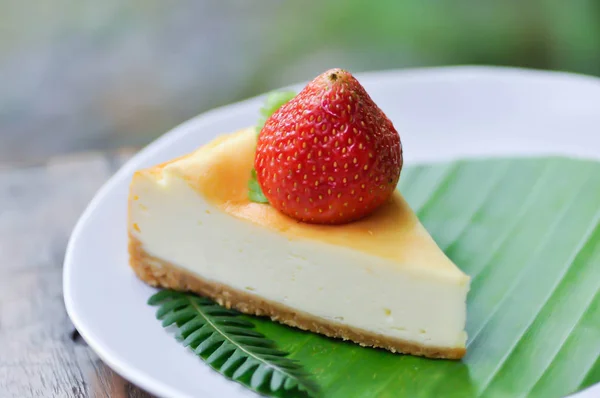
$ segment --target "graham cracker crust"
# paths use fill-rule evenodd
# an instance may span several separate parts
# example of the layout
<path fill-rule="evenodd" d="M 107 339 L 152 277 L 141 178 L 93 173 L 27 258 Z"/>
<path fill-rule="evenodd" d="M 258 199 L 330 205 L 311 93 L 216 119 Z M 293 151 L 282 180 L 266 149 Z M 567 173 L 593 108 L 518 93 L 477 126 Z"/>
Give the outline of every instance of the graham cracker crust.
<path fill-rule="evenodd" d="M 211 298 L 224 307 L 233 308 L 246 314 L 269 317 L 274 321 L 290 326 L 335 338 L 352 341 L 363 346 L 383 348 L 395 353 L 402 353 L 431 358 L 458 359 L 462 358 L 466 352 L 466 348 L 450 348 L 423 346 L 411 342 L 379 335 L 374 333 L 351 327 L 310 315 L 231 287 L 203 279 L 168 262 L 150 255 L 143 248 L 141 242 L 130 233 L 129 240 L 130 265 L 138 277 L 151 286 L 167 288 L 180 291 L 187 291 Z"/>

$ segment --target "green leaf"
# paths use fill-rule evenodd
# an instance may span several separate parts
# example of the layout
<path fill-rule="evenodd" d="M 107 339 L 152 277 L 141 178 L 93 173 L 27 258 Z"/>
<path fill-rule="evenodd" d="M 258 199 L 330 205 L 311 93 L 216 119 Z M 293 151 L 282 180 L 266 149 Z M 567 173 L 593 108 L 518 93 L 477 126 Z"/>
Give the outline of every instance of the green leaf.
<path fill-rule="evenodd" d="M 432 360 L 371 349 L 286 327 L 264 319 L 254 319 L 257 329 L 311 373 L 327 398 L 432 397 L 563 397 L 600 381 L 600 163 L 561 158 L 475 160 L 407 167 L 402 172 L 399 188 L 439 245 L 457 265 L 473 278 L 467 304 L 468 353 L 462 361 Z M 279 380 L 272 377 L 271 383 L 278 387 Z"/>
<path fill-rule="evenodd" d="M 260 111 L 260 116 L 256 128 L 257 135 L 259 134 L 267 119 L 283 105 L 293 98 L 297 95 L 292 91 L 280 91 L 269 93 L 267 96 L 264 104 Z M 258 203 L 268 203 L 268 200 L 262 191 L 256 177 L 256 171 L 252 169 L 250 178 L 248 184 L 248 196 L 250 201 Z"/>
<path fill-rule="evenodd" d="M 468 352 L 462 361 L 432 360 L 372 349 L 287 327 L 262 318 L 238 317 L 255 325 L 255 330 L 274 342 L 281 351 L 289 353 L 287 357 L 263 353 L 272 348 L 255 346 L 261 357 L 279 364 L 280 368 L 310 374 L 327 398 L 432 397 L 562 397 L 600 382 L 600 162 L 559 158 L 462 160 L 460 162 L 404 167 L 399 187 L 425 226 L 448 256 L 473 279 L 467 302 Z M 263 386 L 287 397 L 288 392 L 284 390 L 303 378 L 287 378 L 275 371 Z M 233 366 L 240 372 L 238 376 L 250 383 L 258 362 L 233 359 Z M 162 293 L 175 301 L 173 293 Z M 304 387 L 299 381 L 298 391 Z"/>
<path fill-rule="evenodd" d="M 149 305 L 158 306 L 157 318 L 161 320 L 164 326 L 176 325 L 179 329 L 175 336 L 183 345 L 189 347 L 209 365 L 226 376 L 243 384 L 263 394 L 280 395 L 291 388 L 296 396 L 319 396 L 319 387 L 304 370 L 296 362 L 287 358 L 287 354 L 279 350 L 274 342 L 255 330 L 253 322 L 243 318 L 235 311 L 221 307 L 210 300 L 187 293 L 164 290 L 157 293 L 148 300 Z"/>
<path fill-rule="evenodd" d="M 260 110 L 260 116 L 256 127 L 257 135 L 264 125 L 267 119 L 279 109 L 283 105 L 288 102 L 295 97 L 296 93 L 292 91 L 279 91 L 275 92 L 272 92 L 267 95 L 265 102 L 263 106 Z"/>
<path fill-rule="evenodd" d="M 252 169 L 250 178 L 248 182 L 249 198 L 251 201 L 259 203 L 268 203 L 268 199 L 265 196 L 258 182 L 256 177 L 256 173 L 255 169 Z"/>

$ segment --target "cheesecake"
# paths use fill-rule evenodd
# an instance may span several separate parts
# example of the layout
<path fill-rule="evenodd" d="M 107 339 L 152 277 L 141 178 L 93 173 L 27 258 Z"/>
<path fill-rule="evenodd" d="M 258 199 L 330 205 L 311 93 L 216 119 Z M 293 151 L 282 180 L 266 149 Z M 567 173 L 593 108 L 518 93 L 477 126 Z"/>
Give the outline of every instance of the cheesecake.
<path fill-rule="evenodd" d="M 248 178 L 254 166 L 257 133 L 253 127 L 230 134 L 223 135 L 186 156 L 134 173 L 130 186 L 128 222 L 130 265 L 139 278 L 153 286 L 191 292 L 212 298 L 221 305 L 249 314 L 268 317 L 283 324 L 366 346 L 383 348 L 394 352 L 437 358 L 460 359 L 465 353 L 466 298 L 470 280 L 438 247 L 400 193 L 396 190 L 388 200 L 371 214 L 357 221 L 338 225 L 324 225 L 301 222 L 281 213 L 267 203 L 256 203 L 248 199 Z"/>

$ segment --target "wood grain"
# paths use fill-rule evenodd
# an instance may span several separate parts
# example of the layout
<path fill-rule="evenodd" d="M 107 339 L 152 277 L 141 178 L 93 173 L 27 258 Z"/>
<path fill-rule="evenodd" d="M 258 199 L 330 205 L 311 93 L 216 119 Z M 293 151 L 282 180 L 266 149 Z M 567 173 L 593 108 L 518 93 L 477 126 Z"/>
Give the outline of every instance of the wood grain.
<path fill-rule="evenodd" d="M 0 397 L 58 397 L 147 398 L 151 396 L 124 380 L 101 362 L 75 331 L 65 311 L 62 296 L 62 266 L 67 241 L 77 219 L 98 188 L 132 153 L 128 151 L 107 154 L 93 153 L 60 158 L 42 164 L 16 168 L 0 167 Z"/>

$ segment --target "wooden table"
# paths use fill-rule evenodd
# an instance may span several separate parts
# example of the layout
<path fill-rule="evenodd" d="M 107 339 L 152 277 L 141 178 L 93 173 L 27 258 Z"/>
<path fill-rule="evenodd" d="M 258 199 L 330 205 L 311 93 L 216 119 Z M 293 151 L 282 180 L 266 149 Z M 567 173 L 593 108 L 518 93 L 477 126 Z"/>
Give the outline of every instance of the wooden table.
<path fill-rule="evenodd" d="M 64 307 L 62 291 L 62 268 L 66 245 L 74 224 L 98 188 L 133 152 L 125 150 L 108 154 L 90 153 L 58 158 L 40 164 L 23 167 L 0 166 L 0 397 L 99 397 L 114 398 L 127 397 L 146 398 L 151 396 L 124 380 L 104 365 L 79 336 L 68 318 Z"/>

